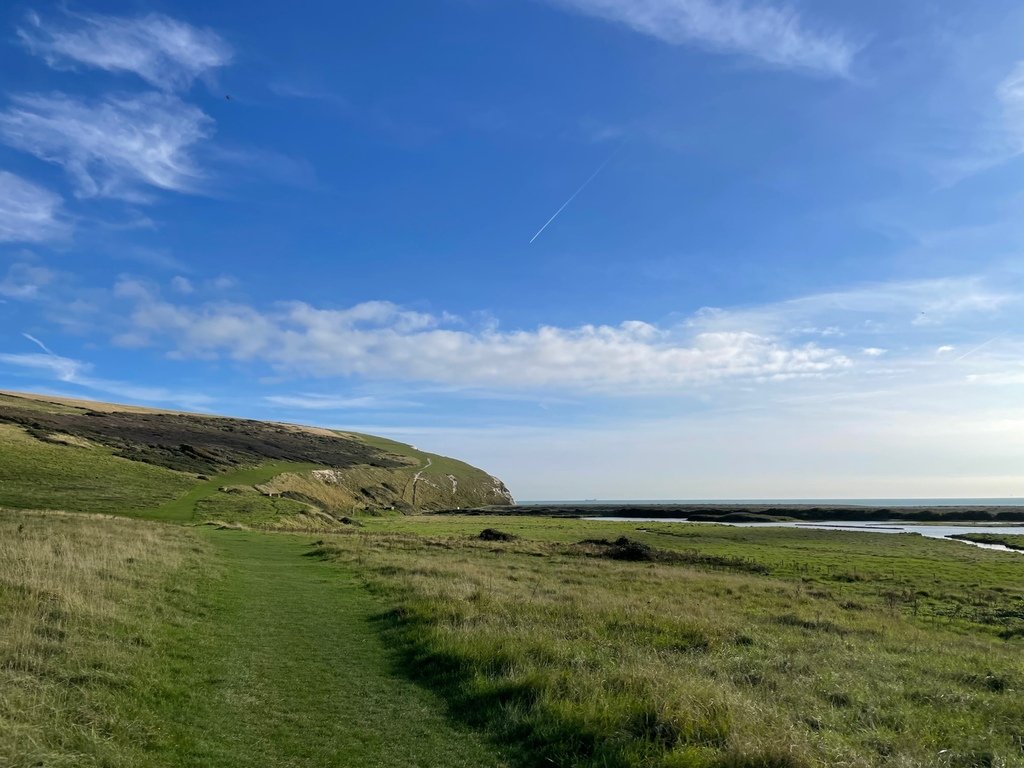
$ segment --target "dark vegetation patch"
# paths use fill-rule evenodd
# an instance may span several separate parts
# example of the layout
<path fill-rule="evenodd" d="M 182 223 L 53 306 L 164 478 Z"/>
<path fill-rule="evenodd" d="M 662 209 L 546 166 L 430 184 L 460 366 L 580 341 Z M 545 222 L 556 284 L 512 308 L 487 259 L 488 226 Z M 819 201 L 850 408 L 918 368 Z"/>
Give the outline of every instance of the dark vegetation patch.
<path fill-rule="evenodd" d="M 1007 673 L 999 673 L 988 671 L 983 674 L 961 674 L 958 678 L 958 682 L 967 685 L 996 693 L 1018 690 L 1019 686 L 1015 678 Z"/>
<path fill-rule="evenodd" d="M 849 694 L 841 691 L 833 691 L 825 694 L 824 698 L 829 705 L 835 708 L 847 708 L 853 705 L 853 701 Z"/>
<path fill-rule="evenodd" d="M 671 561 L 677 553 L 655 548 L 641 542 L 632 540 L 624 536 L 613 541 L 606 539 L 590 539 L 584 540 L 579 544 L 595 546 L 602 549 L 602 556 L 612 559 L 639 562 Z"/>
<path fill-rule="evenodd" d="M 765 574 L 769 572 L 768 567 L 748 558 L 707 554 L 694 550 L 679 551 L 660 549 L 624 536 L 614 540 L 604 539 L 585 539 L 576 546 L 585 552 L 610 559 L 631 562 L 651 562 L 689 565 L 740 571 L 752 573 Z"/>
<path fill-rule="evenodd" d="M 517 537 L 512 534 L 493 528 L 486 528 L 476 537 L 483 541 L 498 542 L 508 542 L 516 540 Z"/>
<path fill-rule="evenodd" d="M 961 620 L 976 624 L 998 628 L 997 635 L 1006 640 L 1024 637 L 1024 598 L 1018 598 L 1002 601 L 994 601 L 985 597 L 972 601 L 960 597 L 931 608 L 934 615 L 944 617 L 951 620 Z"/>
<path fill-rule="evenodd" d="M 760 523 L 796 521 L 797 518 L 779 514 L 770 514 L 740 511 L 714 515 L 708 515 L 700 514 L 690 515 L 688 519 L 698 522 L 741 523 Z"/>
<path fill-rule="evenodd" d="M 822 632 L 844 636 L 850 633 L 848 629 L 840 626 L 829 620 L 813 619 L 808 619 L 802 618 L 792 613 L 788 613 L 777 617 L 776 622 L 783 626 L 793 627 L 814 632 Z"/>
<path fill-rule="evenodd" d="M 404 462 L 379 450 L 354 439 L 310 432 L 282 425 L 248 420 L 180 414 L 90 411 L 53 413 L 0 403 L 0 422 L 20 426 L 40 441 L 51 442 L 55 433 L 73 436 L 111 448 L 117 456 L 174 470 L 204 474 L 212 474 L 239 466 L 271 461 L 306 462 L 341 468 L 362 464 L 387 468 L 406 466 Z"/>

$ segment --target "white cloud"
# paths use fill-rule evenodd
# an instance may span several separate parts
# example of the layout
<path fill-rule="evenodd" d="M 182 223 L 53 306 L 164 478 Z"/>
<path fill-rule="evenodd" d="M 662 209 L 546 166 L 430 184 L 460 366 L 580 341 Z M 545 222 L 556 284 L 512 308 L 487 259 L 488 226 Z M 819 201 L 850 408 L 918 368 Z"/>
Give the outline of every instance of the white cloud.
<path fill-rule="evenodd" d="M 1021 308 L 1022 289 L 1009 279 L 970 277 L 884 283 L 737 310 L 708 310 L 660 324 L 632 320 L 613 324 L 503 330 L 494 322 L 474 322 L 440 313 L 417 312 L 382 300 L 329 310 L 302 302 L 283 302 L 264 308 L 242 303 L 163 298 L 154 284 L 123 278 L 113 291 L 125 304 L 112 340 L 125 347 L 157 347 L 175 359 L 229 360 L 253 365 L 289 379 L 332 378 L 425 383 L 450 388 L 498 393 L 527 392 L 640 395 L 692 394 L 713 402 L 738 389 L 763 390 L 758 383 L 791 381 L 787 391 L 805 396 L 824 387 L 823 380 L 862 390 L 884 387 L 909 375 L 925 378 L 999 372 L 1006 367 L 1000 357 L 1013 341 L 977 343 L 994 324 L 1012 328 Z M 368 405 L 345 398 L 284 394 L 268 403 L 315 410 Z M 953 369 L 935 363 L 950 352 L 946 341 L 971 349 L 969 360 Z"/>
<path fill-rule="evenodd" d="M 208 286 L 212 289 L 218 291 L 224 291 L 229 290 L 237 285 L 237 281 L 234 277 L 227 275 L 222 275 L 208 281 Z"/>
<path fill-rule="evenodd" d="M 848 76 L 858 48 L 840 34 L 809 30 L 797 12 L 791 8 L 733 0 L 548 0 L 553 4 L 585 14 L 621 23 L 639 32 L 673 44 L 698 44 L 714 50 L 748 55 L 774 66 L 833 76 Z"/>
<path fill-rule="evenodd" d="M 45 373 L 63 382 L 74 382 L 87 367 L 79 361 L 57 355 L 42 353 L 0 353 L 0 363 L 11 366 L 29 369 Z"/>
<path fill-rule="evenodd" d="M 942 345 L 936 349 L 936 355 L 944 355 L 949 354 L 955 351 L 956 347 L 952 345 Z"/>
<path fill-rule="evenodd" d="M 190 294 L 194 292 L 194 288 L 190 280 L 182 276 L 178 275 L 171 279 L 171 285 L 172 289 L 181 294 Z"/>
<path fill-rule="evenodd" d="M 112 255 L 116 258 L 137 263 L 155 269 L 181 273 L 190 271 L 190 266 L 166 249 L 135 245 L 130 245 L 119 249 Z"/>
<path fill-rule="evenodd" d="M 856 330 L 872 329 L 876 332 L 905 330 L 908 326 L 925 329 L 972 317 L 988 317 L 1021 301 L 1021 289 L 1004 282 L 995 286 L 993 278 L 977 275 L 956 277 L 866 284 L 845 290 L 820 293 L 746 309 L 705 308 L 689 321 L 693 327 L 714 330 L 747 329 L 767 333 L 813 333 L 832 336 L 847 335 Z M 815 321 L 827 321 L 827 333 L 817 330 Z"/>
<path fill-rule="evenodd" d="M 342 410 L 357 409 L 361 410 L 415 407 L 420 404 L 412 401 L 389 399 L 384 399 L 372 396 L 344 397 L 307 393 L 292 395 L 277 395 L 264 397 L 265 401 L 274 405 L 305 410 Z"/>
<path fill-rule="evenodd" d="M 132 18 L 101 15 L 79 14 L 70 15 L 64 24 L 45 22 L 36 14 L 29 14 L 25 25 L 18 30 L 19 36 L 30 52 L 42 56 L 53 68 L 81 64 L 113 72 L 134 73 L 153 85 L 166 90 L 187 89 L 196 78 L 231 61 L 232 53 L 229 46 L 212 30 L 198 28 L 158 13 L 151 14 Z"/>
<path fill-rule="evenodd" d="M 121 281 L 115 293 L 135 303 L 129 321 L 133 342 L 167 340 L 176 356 L 261 362 L 294 376 L 357 376 L 508 389 L 545 387 L 632 392 L 685 387 L 727 380 L 781 379 L 825 375 L 844 370 L 851 364 L 846 356 L 814 344 L 789 345 L 774 338 L 748 332 L 710 332 L 687 334 L 677 328 L 664 329 L 632 320 L 614 326 L 542 327 L 535 330 L 453 330 L 451 320 L 405 309 L 387 302 L 368 302 L 345 309 L 320 309 L 301 302 L 282 304 L 267 312 L 228 302 L 187 307 L 162 300 L 137 281 Z"/>
<path fill-rule="evenodd" d="M 209 135 L 212 121 L 203 112 L 173 96 L 156 93 L 147 93 L 133 96 L 110 96 L 91 104 L 60 94 L 15 96 L 11 107 L 0 114 L 0 138 L 12 146 L 64 167 L 74 180 L 79 195 L 85 197 L 113 197 L 134 200 L 145 199 L 140 189 L 147 186 L 183 192 L 197 192 L 204 176 L 193 157 L 193 147 Z"/>
<path fill-rule="evenodd" d="M 997 90 L 997 93 L 1002 102 L 1010 108 L 1018 108 L 1024 105 L 1024 62 L 1018 62 L 1010 73 L 1000 84 Z"/>
<path fill-rule="evenodd" d="M 1010 370 L 994 373 L 971 374 L 967 376 L 967 382 L 992 385 L 1011 386 L 1016 386 L 1024 384 L 1024 371 L 1019 370 L 1019 365 L 1017 370 Z"/>
<path fill-rule="evenodd" d="M 0 296 L 16 299 L 34 299 L 39 297 L 43 288 L 53 282 L 56 276 L 54 272 L 44 267 L 26 263 L 15 263 L 10 266 L 5 276 L 0 282 Z"/>
<path fill-rule="evenodd" d="M 60 220 L 61 197 L 56 194 L 10 172 L 0 171 L 0 242 L 39 242 L 66 236 L 70 228 Z"/>

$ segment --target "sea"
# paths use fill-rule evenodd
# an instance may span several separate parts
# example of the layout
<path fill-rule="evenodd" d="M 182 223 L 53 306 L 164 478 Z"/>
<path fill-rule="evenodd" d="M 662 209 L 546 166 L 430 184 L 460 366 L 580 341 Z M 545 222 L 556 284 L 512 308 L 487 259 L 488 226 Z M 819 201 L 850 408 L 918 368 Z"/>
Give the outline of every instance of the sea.
<path fill-rule="evenodd" d="M 522 506 L 539 505 L 653 505 L 752 505 L 860 506 L 873 508 L 886 507 L 895 507 L 1024 506 L 1024 497 L 990 498 L 918 498 L 802 499 L 791 498 L 783 499 L 663 499 L 659 500 L 645 499 L 517 500 L 517 504 Z"/>

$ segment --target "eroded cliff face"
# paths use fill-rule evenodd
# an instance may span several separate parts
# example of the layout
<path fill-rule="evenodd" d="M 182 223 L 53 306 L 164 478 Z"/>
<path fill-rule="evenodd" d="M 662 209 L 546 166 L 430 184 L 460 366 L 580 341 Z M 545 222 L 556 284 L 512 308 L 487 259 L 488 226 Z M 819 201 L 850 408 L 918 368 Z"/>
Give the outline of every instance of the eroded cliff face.
<path fill-rule="evenodd" d="M 404 467 L 375 467 L 364 465 L 345 468 L 324 468 L 301 473 L 287 473 L 278 476 L 269 484 L 274 491 L 303 500 L 334 512 L 343 513 L 392 509 L 408 513 L 497 505 L 509 505 L 515 503 L 512 495 L 501 480 L 468 465 L 461 467 L 444 466 L 435 471 L 436 462 L 432 461 L 419 465 L 410 463 Z M 441 460 L 449 464 L 452 460 Z"/>

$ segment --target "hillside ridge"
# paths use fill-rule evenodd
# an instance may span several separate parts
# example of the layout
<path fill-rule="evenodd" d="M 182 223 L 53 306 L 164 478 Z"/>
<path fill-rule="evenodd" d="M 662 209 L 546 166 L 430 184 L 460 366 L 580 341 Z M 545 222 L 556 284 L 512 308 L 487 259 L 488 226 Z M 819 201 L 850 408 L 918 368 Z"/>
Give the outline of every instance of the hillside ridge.
<path fill-rule="evenodd" d="M 464 462 L 382 437 L 296 424 L 127 406 L 30 393 L 0 391 L 0 506 L 37 509 L 48 494 L 32 493 L 43 487 L 61 491 L 48 508 L 136 515 L 242 523 L 260 527 L 329 528 L 351 514 L 387 511 L 409 513 L 486 505 L 507 505 L 514 501 L 501 480 Z M 260 477 L 258 482 L 238 484 L 225 481 L 239 472 L 243 477 Z M 253 475 L 249 470 L 263 466 L 268 470 Z"/>

